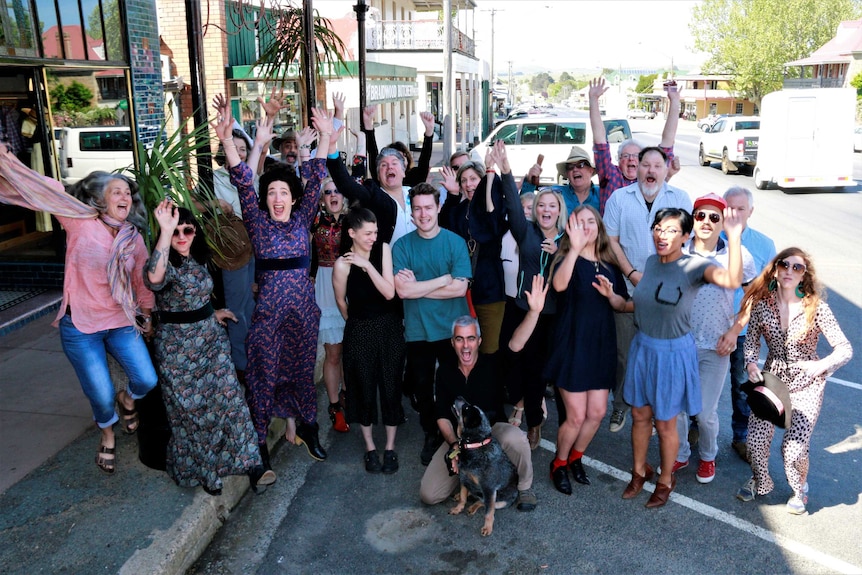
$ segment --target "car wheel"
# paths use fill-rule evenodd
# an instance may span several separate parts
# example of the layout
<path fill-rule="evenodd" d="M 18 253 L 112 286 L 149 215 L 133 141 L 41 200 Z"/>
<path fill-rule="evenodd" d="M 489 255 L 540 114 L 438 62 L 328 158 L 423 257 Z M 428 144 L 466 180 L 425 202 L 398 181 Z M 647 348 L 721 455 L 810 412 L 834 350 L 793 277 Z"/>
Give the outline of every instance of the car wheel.
<path fill-rule="evenodd" d="M 702 143 L 699 148 L 698 157 L 699 164 L 702 166 L 708 166 L 710 165 L 710 161 L 705 156 L 704 151 Z"/>
<path fill-rule="evenodd" d="M 760 190 L 765 190 L 768 188 L 769 182 L 762 178 L 762 174 L 759 168 L 755 167 L 753 171 L 753 177 L 754 183 L 756 188 Z"/>
<path fill-rule="evenodd" d="M 733 165 L 730 161 L 727 155 L 727 151 L 726 149 L 722 151 L 721 168 L 722 172 L 726 175 L 734 171 L 731 167 Z"/>

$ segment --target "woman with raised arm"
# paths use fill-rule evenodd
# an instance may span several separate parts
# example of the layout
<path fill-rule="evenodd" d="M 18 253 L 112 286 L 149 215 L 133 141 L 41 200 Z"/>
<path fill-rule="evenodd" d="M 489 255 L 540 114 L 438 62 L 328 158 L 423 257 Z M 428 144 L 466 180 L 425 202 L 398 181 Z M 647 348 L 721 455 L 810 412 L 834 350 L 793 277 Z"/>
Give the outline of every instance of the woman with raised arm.
<path fill-rule="evenodd" d="M 517 326 L 522 322 L 529 308 L 524 290 L 529 287 L 530 278 L 540 274 L 547 280 L 551 272 L 550 260 L 558 248 L 558 242 L 564 233 L 566 214 L 564 200 L 560 194 L 549 189 L 541 189 L 536 192 L 532 208 L 533 220 L 529 221 L 525 216 L 503 142 L 498 140 L 494 147 L 503 187 L 503 194 L 510 228 L 519 248 L 519 267 L 517 295 L 513 303 L 507 302 L 500 334 L 500 341 L 508 343 Z M 547 295 L 541 316 L 531 336 L 517 356 L 508 348 L 504 358 L 510 402 L 517 404 L 522 398 L 528 429 L 528 437 L 531 449 L 535 449 L 541 440 L 541 427 L 545 418 L 542 407 L 545 382 L 542 376 L 547 358 L 547 351 L 556 311 L 556 299 L 553 292 Z"/>
<path fill-rule="evenodd" d="M 808 497 L 808 483 L 810 440 L 822 406 L 827 377 L 852 359 L 852 347 L 839 326 L 830 308 L 823 299 L 822 290 L 809 255 L 798 248 L 792 247 L 781 251 L 751 285 L 742 302 L 742 310 L 751 310 L 744 350 L 749 379 L 756 384 L 765 380 L 758 366 L 762 335 L 769 350 L 762 369 L 778 377 L 787 387 L 792 408 L 789 428 L 785 430 L 782 445 L 785 474 L 793 493 L 787 503 L 787 511 L 792 514 L 805 514 Z M 746 502 L 771 492 L 774 487 L 768 468 L 770 449 L 775 427 L 773 423 L 760 418 L 752 411 L 749 420 L 748 444 L 753 475 L 737 493 L 737 497 Z M 818 358 L 817 345 L 821 333 L 834 350 L 827 357 Z"/>
<path fill-rule="evenodd" d="M 598 429 L 606 413 L 609 392 L 615 381 L 617 351 L 614 312 L 630 307 L 625 281 L 619 268 L 598 210 L 587 204 L 574 209 L 567 222 L 566 234 L 554 259 L 552 284 L 558 295 L 559 314 L 555 340 L 545 372 L 546 379 L 558 387 L 566 419 L 558 428 L 556 458 L 551 464 L 551 476 L 556 490 L 568 495 L 572 493 L 568 472 L 578 484 L 590 485 L 590 481 L 582 465 L 582 457 Z"/>
<path fill-rule="evenodd" d="M 24 165 L 0 142 L 0 202 L 53 213 L 67 232 L 66 262 L 62 302 L 54 325 L 59 327 L 63 350 L 75 370 L 83 391 L 90 403 L 95 421 L 101 432 L 95 463 L 103 473 L 112 474 L 115 470 L 115 438 L 112 425 L 120 419 L 114 406 L 121 412 L 123 431 L 128 434 L 135 433 L 139 423 L 134 401 L 141 398 L 157 384 L 157 377 L 142 335 L 152 334 L 151 311 L 155 302 L 153 294 L 143 283 L 143 272 L 148 256 L 144 241 L 136 225 L 144 226 L 146 221 L 136 182 L 120 174 L 93 172 L 72 186 L 68 194 L 60 182 L 41 175 Z M 129 378 L 128 388 L 116 394 L 107 363 L 107 354 L 113 355 Z"/>
<path fill-rule="evenodd" d="M 632 478 L 621 497 L 631 500 L 642 491 L 644 484 L 655 475 L 646 458 L 654 421 L 659 439 L 661 463 L 655 489 L 645 507 L 653 508 L 665 505 L 677 483 L 673 468 L 679 448 L 676 417 L 682 410 L 694 416 L 702 410 L 702 404 L 696 343 L 691 333 L 691 309 L 700 286 L 708 283 L 733 290 L 741 285 L 743 272 L 741 245 L 742 220 L 731 207 L 724 210 L 725 231 L 728 239 L 728 264 L 726 268 L 709 259 L 683 254 L 682 247 L 693 229 L 693 218 L 687 210 L 675 208 L 665 208 L 657 211 L 652 225 L 653 237 L 656 252 L 647 259 L 643 274 L 633 293 L 634 315 L 638 329 L 629 351 L 624 388 L 625 401 L 633 407 L 632 445 L 633 459 Z"/>
<path fill-rule="evenodd" d="M 231 134 L 231 111 L 226 99 L 221 94 L 214 100 L 218 114 L 216 132 L 223 144 L 231 181 L 239 190 L 245 224 L 254 248 L 259 289 L 258 299 L 248 337 L 249 364 L 247 374 L 250 412 L 258 435 L 258 442 L 265 470 L 270 468 L 266 437 L 271 417 L 287 418 L 286 440 L 304 446 L 312 458 L 322 461 L 328 456 L 320 443 L 317 419 L 317 400 L 314 378 L 320 311 L 314 299 L 314 287 L 308 273 L 310 262 L 310 228 L 318 205 L 321 181 L 326 177 L 325 164 L 333 136 L 332 120 L 324 110 L 312 109 L 313 122 L 319 134 L 318 157 L 309 161 L 310 146 L 315 137 L 315 130 L 307 127 L 297 135 L 303 184 L 292 169 L 278 166 L 262 174 L 259 181 L 260 195 L 255 192 L 252 170 L 241 161 L 233 145 Z M 255 141 L 255 149 L 272 138 L 272 120 L 259 120 Z"/>
<path fill-rule="evenodd" d="M 163 397 L 172 432 L 167 451 L 167 472 L 179 486 L 200 486 L 211 495 L 221 495 L 223 476 L 248 474 L 253 489 L 276 482 L 274 471 L 263 469 L 255 432 L 231 356 L 230 342 L 225 329 L 227 320 L 236 322 L 236 316 L 228 309 L 214 310 L 211 301 L 213 280 L 206 268 L 210 255 L 202 229 L 188 209 L 176 207 L 170 200 L 163 200 L 153 212 L 160 228 L 160 234 L 146 270 L 144 281 L 156 294 L 158 320 L 154 340 Z"/>

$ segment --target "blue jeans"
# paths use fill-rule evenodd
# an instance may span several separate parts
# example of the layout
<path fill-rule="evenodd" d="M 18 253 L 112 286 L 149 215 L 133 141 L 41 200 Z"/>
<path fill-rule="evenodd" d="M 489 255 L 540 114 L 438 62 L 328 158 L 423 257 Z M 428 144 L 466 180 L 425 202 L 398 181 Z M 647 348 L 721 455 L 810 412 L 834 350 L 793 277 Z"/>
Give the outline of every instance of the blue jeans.
<path fill-rule="evenodd" d="M 156 384 L 158 379 L 143 338 L 137 332 L 133 326 L 104 330 L 89 334 L 82 333 L 74 325 L 70 316 L 66 315 L 59 322 L 61 340 L 64 352 L 75 370 L 84 393 L 90 402 L 96 423 L 101 428 L 108 428 L 119 419 L 115 411 L 115 389 L 109 372 L 106 353 L 110 353 L 119 363 L 129 378 L 129 395 L 134 399 L 138 399 L 146 395 Z"/>
<path fill-rule="evenodd" d="M 744 351 L 745 335 L 739 335 L 737 341 L 737 347 L 730 355 L 730 374 L 732 409 L 732 442 L 746 442 L 748 433 L 748 422 L 751 409 L 747 403 L 747 395 L 740 388 L 748 379 L 744 358 Z"/>

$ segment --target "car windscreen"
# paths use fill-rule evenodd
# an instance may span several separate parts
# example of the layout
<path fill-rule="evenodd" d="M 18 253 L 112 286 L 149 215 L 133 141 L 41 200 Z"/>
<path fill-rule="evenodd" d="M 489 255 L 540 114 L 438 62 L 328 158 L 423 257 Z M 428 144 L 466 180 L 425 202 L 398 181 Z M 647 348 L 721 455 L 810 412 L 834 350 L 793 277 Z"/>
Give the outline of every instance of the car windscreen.
<path fill-rule="evenodd" d="M 587 126 L 586 122 L 543 122 L 532 124 L 524 124 L 521 136 L 521 144 L 565 144 L 572 145 L 585 143 Z"/>

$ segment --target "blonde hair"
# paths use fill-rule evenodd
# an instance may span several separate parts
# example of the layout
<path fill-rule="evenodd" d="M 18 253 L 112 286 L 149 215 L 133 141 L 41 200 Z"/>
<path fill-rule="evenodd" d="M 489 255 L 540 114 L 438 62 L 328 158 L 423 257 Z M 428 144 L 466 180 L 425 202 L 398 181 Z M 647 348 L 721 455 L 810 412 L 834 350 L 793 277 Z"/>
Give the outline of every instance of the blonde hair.
<path fill-rule="evenodd" d="M 542 196 L 550 194 L 554 196 L 557 200 L 560 208 L 556 223 L 557 233 L 560 234 L 564 232 L 567 218 L 567 209 L 565 201 L 561 193 L 551 188 L 541 188 L 536 191 L 531 212 L 532 212 L 533 220 L 538 225 L 538 220 L 536 212 L 536 207 Z"/>
<path fill-rule="evenodd" d="M 328 210 L 326 206 L 324 190 L 326 185 L 330 183 L 335 183 L 331 177 L 327 177 L 321 180 L 320 187 L 320 198 L 319 203 L 321 210 L 328 212 Z M 336 215 L 346 215 L 349 210 L 349 203 L 346 198 L 343 198 L 342 203 L 342 208 L 339 214 L 333 214 Z"/>

